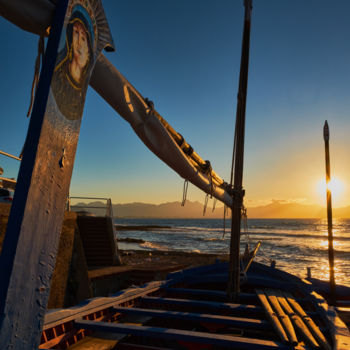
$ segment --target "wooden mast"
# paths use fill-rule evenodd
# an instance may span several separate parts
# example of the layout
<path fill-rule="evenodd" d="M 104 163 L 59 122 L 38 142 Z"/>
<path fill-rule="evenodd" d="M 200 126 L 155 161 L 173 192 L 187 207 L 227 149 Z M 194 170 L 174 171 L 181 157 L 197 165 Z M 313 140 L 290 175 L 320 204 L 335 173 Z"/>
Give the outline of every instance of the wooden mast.
<path fill-rule="evenodd" d="M 234 168 L 233 204 L 232 207 L 231 239 L 230 244 L 230 260 L 229 273 L 228 296 L 231 301 L 235 300 L 238 296 L 240 285 L 240 262 L 239 257 L 241 216 L 241 212 L 243 201 L 244 191 L 242 187 L 243 171 L 244 142 L 246 102 L 248 78 L 249 53 L 251 18 L 252 6 L 252 0 L 244 0 L 245 14 L 243 35 L 239 86 L 237 100 L 236 121 L 235 130 L 232 172 Z M 231 186 L 233 175 L 231 171 Z"/>
<path fill-rule="evenodd" d="M 326 119 L 324 126 L 324 130 L 325 152 L 326 178 L 327 190 L 327 211 L 328 233 L 328 251 L 329 263 L 330 285 L 330 303 L 334 306 L 336 301 L 335 292 L 335 286 L 334 263 L 333 238 L 332 210 L 332 202 L 331 191 L 329 187 L 330 178 L 330 166 L 329 143 L 329 129 L 328 124 Z"/>

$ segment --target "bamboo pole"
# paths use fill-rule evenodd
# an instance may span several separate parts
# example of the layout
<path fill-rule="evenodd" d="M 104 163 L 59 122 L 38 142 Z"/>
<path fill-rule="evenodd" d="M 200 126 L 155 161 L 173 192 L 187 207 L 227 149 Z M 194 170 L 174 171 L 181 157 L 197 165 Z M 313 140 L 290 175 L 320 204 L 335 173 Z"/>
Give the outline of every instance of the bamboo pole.
<path fill-rule="evenodd" d="M 275 292 L 278 301 L 282 307 L 293 323 L 296 329 L 308 345 L 309 345 L 313 348 L 315 348 L 319 347 L 317 342 L 299 315 L 297 315 L 289 304 L 287 300 L 283 295 L 281 291 L 277 290 Z"/>
<path fill-rule="evenodd" d="M 259 289 L 256 289 L 256 293 L 259 299 L 263 306 L 266 315 L 271 322 L 275 330 L 279 336 L 281 340 L 285 343 L 289 343 L 289 340 L 285 331 L 281 324 L 279 319 L 276 314 L 273 310 L 263 290 Z"/>
<path fill-rule="evenodd" d="M 309 329 L 312 334 L 322 348 L 323 349 L 327 350 L 331 350 L 331 348 L 322 332 L 321 332 L 319 328 L 314 322 L 311 318 L 311 317 L 307 315 L 303 309 L 299 304 L 292 296 L 291 294 L 287 292 L 283 292 L 283 294 L 296 313 L 300 316 Z"/>
<path fill-rule="evenodd" d="M 325 157 L 326 173 L 327 195 L 327 211 L 328 233 L 328 250 L 329 264 L 330 286 L 330 304 L 334 305 L 336 304 L 335 287 L 334 262 L 333 239 L 332 211 L 332 202 L 331 191 L 329 187 L 330 178 L 330 165 L 329 142 L 329 129 L 327 119 L 325 122 L 323 131 L 325 144 Z"/>
<path fill-rule="evenodd" d="M 264 291 L 267 297 L 267 298 L 275 311 L 286 333 L 290 343 L 294 345 L 298 345 L 298 341 L 294 328 L 290 319 L 284 312 L 279 302 L 275 293 L 275 291 L 269 289 L 265 289 Z"/>
<path fill-rule="evenodd" d="M 241 212 L 243 201 L 244 191 L 242 187 L 243 171 L 244 142 L 246 102 L 248 79 L 249 53 L 251 19 L 252 5 L 252 0 L 244 0 L 245 14 L 243 35 L 241 61 L 239 84 L 237 103 L 236 119 L 233 155 L 231 177 L 231 183 L 232 185 L 233 166 L 234 168 L 233 205 L 232 206 L 231 237 L 230 246 L 230 259 L 228 285 L 228 297 L 230 301 L 237 300 L 240 289 L 240 260 L 239 256 L 240 240 Z"/>

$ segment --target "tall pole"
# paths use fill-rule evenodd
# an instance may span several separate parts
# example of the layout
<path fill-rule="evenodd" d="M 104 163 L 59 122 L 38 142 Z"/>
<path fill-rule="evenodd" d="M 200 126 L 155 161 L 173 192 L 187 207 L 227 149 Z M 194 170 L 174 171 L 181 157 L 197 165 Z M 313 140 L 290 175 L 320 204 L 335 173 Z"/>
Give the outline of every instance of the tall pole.
<path fill-rule="evenodd" d="M 241 209 L 242 210 L 244 191 L 242 187 L 243 171 L 244 142 L 245 126 L 246 101 L 248 78 L 249 53 L 251 18 L 252 6 L 252 0 L 244 0 L 245 12 L 243 35 L 241 61 L 238 93 L 237 102 L 236 119 L 232 168 L 234 168 L 234 176 L 233 197 L 231 230 L 230 253 L 229 279 L 228 282 L 228 294 L 229 300 L 233 301 L 237 299 L 240 288 L 240 261 L 239 257 L 240 243 Z M 233 175 L 231 171 L 231 185 Z"/>
<path fill-rule="evenodd" d="M 330 177 L 330 166 L 329 143 L 329 129 L 328 124 L 326 119 L 324 127 L 325 155 L 326 173 L 327 195 L 327 211 L 328 233 L 328 251 L 329 263 L 330 285 L 330 303 L 334 306 L 336 301 L 335 292 L 335 286 L 334 263 L 333 238 L 332 212 L 332 204 L 331 191 L 329 187 Z"/>
<path fill-rule="evenodd" d="M 57 0 L 55 8 L 55 13 L 50 24 L 50 34 L 48 39 L 25 144 L 23 150 L 23 157 L 18 175 L 16 188 L 0 257 L 0 350 L 16 349 L 25 350 L 38 349 L 40 342 L 46 308 L 50 293 L 52 275 L 54 270 L 67 197 L 72 173 L 87 88 L 94 65 L 104 48 L 113 49 L 113 42 L 102 5 L 101 0 L 87 0 L 83 1 L 69 0 Z M 77 24 L 87 33 L 82 54 L 73 42 L 71 33 Z M 74 65 L 70 57 L 78 55 L 84 59 L 84 72 L 75 72 L 78 76 L 69 75 Z"/>

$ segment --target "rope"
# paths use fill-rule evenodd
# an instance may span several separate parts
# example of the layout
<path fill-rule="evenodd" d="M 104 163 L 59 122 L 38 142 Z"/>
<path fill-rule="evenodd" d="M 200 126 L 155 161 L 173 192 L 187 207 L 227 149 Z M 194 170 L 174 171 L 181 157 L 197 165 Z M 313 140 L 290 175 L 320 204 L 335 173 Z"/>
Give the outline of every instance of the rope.
<path fill-rule="evenodd" d="M 206 194 L 205 199 L 203 211 L 203 216 L 205 216 L 206 211 L 209 198 L 209 194 Z"/>
<path fill-rule="evenodd" d="M 236 120 L 235 132 L 234 137 L 233 149 L 232 158 L 231 166 L 230 181 L 230 187 L 232 187 L 233 181 L 233 177 L 234 169 L 236 154 L 236 148 L 237 130 L 237 118 Z"/>
<path fill-rule="evenodd" d="M 147 98 L 145 98 L 144 101 L 147 105 L 148 107 L 147 111 L 146 109 L 147 114 L 152 115 L 154 112 L 154 105 L 153 101 L 152 101 Z"/>
<path fill-rule="evenodd" d="M 242 203 L 242 214 L 241 214 L 243 221 L 244 230 L 244 234 L 247 240 L 248 250 L 250 251 L 251 246 L 251 242 L 248 230 L 248 223 L 247 210 Z"/>
<path fill-rule="evenodd" d="M 32 85 L 31 92 L 31 96 L 29 108 L 27 114 L 28 118 L 31 114 L 35 96 L 37 90 L 39 79 L 40 70 L 42 59 L 43 61 L 44 47 L 45 43 L 44 40 L 44 36 L 41 35 L 39 38 L 38 45 L 38 51 L 36 60 L 35 65 L 34 75 Z"/>
<path fill-rule="evenodd" d="M 187 198 L 188 184 L 188 180 L 185 179 L 184 183 L 183 192 L 183 196 L 181 204 L 181 206 L 184 206 Z"/>
<path fill-rule="evenodd" d="M 226 215 L 227 207 L 225 203 L 224 207 L 224 211 L 223 224 L 223 234 L 222 239 L 224 239 L 226 232 Z"/>
<path fill-rule="evenodd" d="M 213 213 L 216 207 L 217 199 L 217 198 L 214 198 L 212 210 Z"/>

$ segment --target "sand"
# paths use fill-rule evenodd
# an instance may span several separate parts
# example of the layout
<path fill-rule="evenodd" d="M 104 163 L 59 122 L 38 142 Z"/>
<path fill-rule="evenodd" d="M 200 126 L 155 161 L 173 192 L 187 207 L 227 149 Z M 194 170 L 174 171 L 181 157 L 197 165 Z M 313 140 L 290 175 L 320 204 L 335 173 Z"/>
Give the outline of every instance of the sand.
<path fill-rule="evenodd" d="M 120 252 L 122 257 L 123 265 L 139 267 L 140 266 L 149 268 L 153 267 L 157 268 L 164 267 L 172 267 L 178 265 L 189 267 L 204 265 L 213 263 L 217 260 L 228 260 L 228 255 L 223 255 L 200 253 L 190 252 L 164 251 L 160 251 L 130 250 L 121 250 Z"/>

